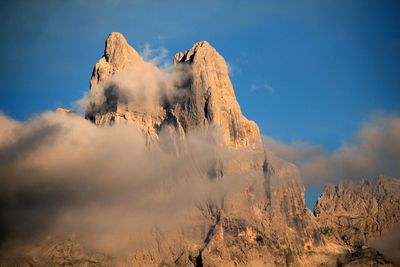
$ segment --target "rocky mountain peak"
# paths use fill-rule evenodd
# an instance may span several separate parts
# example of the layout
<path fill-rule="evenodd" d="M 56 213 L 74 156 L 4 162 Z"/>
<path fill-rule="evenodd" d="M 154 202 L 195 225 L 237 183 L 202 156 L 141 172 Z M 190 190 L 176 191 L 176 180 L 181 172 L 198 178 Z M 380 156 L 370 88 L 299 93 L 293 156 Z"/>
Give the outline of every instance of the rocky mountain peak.
<path fill-rule="evenodd" d="M 93 70 L 90 85 L 91 89 L 100 83 L 106 81 L 113 75 L 127 68 L 130 64 L 136 60 L 142 60 L 140 56 L 136 50 L 130 45 L 122 34 L 117 32 L 112 32 L 108 37 L 105 43 L 105 47 L 103 55 L 99 61 L 96 64 Z"/>
<path fill-rule="evenodd" d="M 117 32 L 112 32 L 107 39 L 105 45 L 105 49 L 104 53 L 105 59 L 109 62 L 117 62 L 127 57 L 128 58 L 138 57 L 139 56 L 135 49 L 129 45 L 127 41 L 123 35 Z"/>
<path fill-rule="evenodd" d="M 180 72 L 186 81 L 180 81 L 184 88 L 174 88 L 183 94 L 174 98 L 173 102 L 163 101 L 151 111 L 143 113 L 139 103 L 128 108 L 117 93 L 113 93 L 112 85 L 101 93 L 99 88 L 117 74 L 123 72 L 129 77 L 135 77 L 129 72 L 136 72 L 146 70 L 144 74 L 150 79 L 153 74 L 158 77 L 161 72 L 156 66 L 144 61 L 136 51 L 128 43 L 121 33 L 110 33 L 107 40 L 104 54 L 96 64 L 91 79 L 91 96 L 106 99 L 102 102 L 113 104 L 99 107 L 96 101 L 92 101 L 85 116 L 100 125 L 122 122 L 135 123 L 139 125 L 152 141 L 157 139 L 158 132 L 162 127 L 172 123 L 177 132 L 181 135 L 200 128 L 214 127 L 220 130 L 224 144 L 233 147 L 254 147 L 261 144 L 261 140 L 258 127 L 255 123 L 246 119 L 242 114 L 229 77 L 227 65 L 223 57 L 207 42 L 203 41 L 195 43 L 192 48 L 182 53 L 178 53 L 174 58 L 175 72 Z M 151 84 L 151 81 L 143 83 L 141 90 L 147 90 L 146 84 Z"/>
<path fill-rule="evenodd" d="M 217 51 L 206 41 L 201 41 L 194 44 L 191 49 L 184 52 L 180 52 L 175 55 L 174 60 L 174 64 L 180 63 L 184 62 L 193 63 L 195 57 L 194 57 L 197 52 L 201 50 L 201 52 L 205 53 L 206 51 L 210 51 L 211 53 Z"/>
<path fill-rule="evenodd" d="M 182 64 L 190 69 L 189 90 L 189 95 L 185 102 L 179 115 L 180 119 L 186 127 L 183 128 L 191 129 L 198 127 L 207 127 L 211 125 L 217 125 L 222 131 L 223 139 L 225 144 L 235 147 L 252 146 L 261 143 L 258 126 L 252 121 L 247 120 L 243 115 L 241 111 L 234 92 L 233 86 L 230 80 L 228 70 L 227 64 L 223 57 L 206 41 L 202 41 L 194 44 L 191 49 L 184 52 L 177 53 L 174 58 L 174 65 L 179 68 Z"/>

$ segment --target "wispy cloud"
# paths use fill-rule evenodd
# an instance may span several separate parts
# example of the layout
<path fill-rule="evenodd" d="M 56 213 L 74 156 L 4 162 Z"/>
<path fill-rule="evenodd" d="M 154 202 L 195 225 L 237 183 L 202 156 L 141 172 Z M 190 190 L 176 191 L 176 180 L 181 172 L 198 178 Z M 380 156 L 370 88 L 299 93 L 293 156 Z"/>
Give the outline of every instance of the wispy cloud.
<path fill-rule="evenodd" d="M 264 83 L 263 86 L 264 89 L 271 94 L 274 94 L 275 90 L 272 86 L 266 83 Z"/>
<path fill-rule="evenodd" d="M 250 87 L 250 91 L 253 92 L 257 90 L 258 88 L 259 87 L 254 84 L 253 83 Z"/>
<path fill-rule="evenodd" d="M 357 140 L 352 144 L 345 144 L 332 153 L 327 152 L 317 145 L 310 145 L 299 142 L 287 144 L 277 141 L 270 137 L 264 137 L 264 140 L 268 147 L 280 157 L 296 163 L 300 169 L 303 179 L 306 184 L 318 184 L 322 185 L 331 182 L 337 182 L 342 179 L 355 179 L 370 178 L 381 174 L 396 177 L 400 177 L 400 166 L 397 162 L 400 157 L 400 116 L 381 116 L 374 116 L 369 122 L 364 124 L 359 131 Z"/>
<path fill-rule="evenodd" d="M 158 68 L 155 63 L 161 63 L 167 54 L 167 51 L 163 49 L 151 49 L 149 45 L 146 45 L 141 54 L 144 59 L 128 66 L 123 70 L 115 74 L 108 80 L 93 87 L 82 99 L 78 101 L 79 110 L 85 110 L 86 112 L 93 113 L 113 105 L 116 99 L 125 102 L 128 106 L 132 106 L 142 110 L 151 111 L 167 99 L 171 99 L 176 96 L 185 94 L 185 91 L 180 88 L 180 84 L 184 84 L 190 74 L 189 67 L 184 65 L 174 68 L 171 64 L 167 63 Z"/>
<path fill-rule="evenodd" d="M 163 47 L 153 48 L 149 43 L 145 43 L 144 47 L 140 53 L 143 59 L 156 65 L 164 64 L 166 59 L 169 54 L 169 50 Z"/>
<path fill-rule="evenodd" d="M 227 61 L 226 63 L 227 63 L 228 72 L 231 77 L 234 76 L 235 69 L 234 65 L 230 62 Z"/>
<path fill-rule="evenodd" d="M 251 92 L 260 91 L 264 91 L 272 95 L 275 93 L 275 88 L 271 86 L 271 85 L 267 83 L 262 83 L 264 84 L 253 84 L 250 86 L 250 90 Z"/>

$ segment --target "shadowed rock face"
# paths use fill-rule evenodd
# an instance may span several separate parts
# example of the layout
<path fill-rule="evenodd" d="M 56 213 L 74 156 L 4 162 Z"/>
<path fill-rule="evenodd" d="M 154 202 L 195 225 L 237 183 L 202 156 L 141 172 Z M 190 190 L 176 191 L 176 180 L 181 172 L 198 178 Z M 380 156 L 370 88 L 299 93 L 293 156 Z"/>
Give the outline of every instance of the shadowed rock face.
<path fill-rule="evenodd" d="M 396 225 L 400 223 L 400 180 L 381 176 L 375 179 L 358 181 L 351 181 L 334 186 L 332 185 L 327 186 L 319 198 L 314 208 L 315 215 L 319 224 L 326 235 L 335 238 L 340 242 L 353 248 L 358 248 L 369 243 L 369 242 L 377 239 Z"/>

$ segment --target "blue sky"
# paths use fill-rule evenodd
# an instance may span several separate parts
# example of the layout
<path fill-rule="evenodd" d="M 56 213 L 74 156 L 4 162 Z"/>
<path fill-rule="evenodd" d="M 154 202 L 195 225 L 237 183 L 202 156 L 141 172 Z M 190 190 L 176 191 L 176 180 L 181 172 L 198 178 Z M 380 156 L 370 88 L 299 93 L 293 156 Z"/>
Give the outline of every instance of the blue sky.
<path fill-rule="evenodd" d="M 194 42 L 206 39 L 224 56 L 232 68 L 231 77 L 244 115 L 258 123 L 262 133 L 284 142 L 300 141 L 321 146 L 327 150 L 335 150 L 343 142 L 351 142 L 360 125 L 377 113 L 399 114 L 400 107 L 400 2 L 383 0 L 289 1 L 87 1 L 40 1 L 2 1 L 0 5 L 1 36 L 0 51 L 2 62 L 0 66 L 0 110 L 15 119 L 24 120 L 35 114 L 61 106 L 69 107 L 88 90 L 89 79 L 94 64 L 102 54 L 105 40 L 109 32 L 116 31 L 123 33 L 130 43 L 139 51 L 148 43 L 154 48 L 163 47 L 170 51 L 170 59 L 178 51 L 189 49 Z"/>

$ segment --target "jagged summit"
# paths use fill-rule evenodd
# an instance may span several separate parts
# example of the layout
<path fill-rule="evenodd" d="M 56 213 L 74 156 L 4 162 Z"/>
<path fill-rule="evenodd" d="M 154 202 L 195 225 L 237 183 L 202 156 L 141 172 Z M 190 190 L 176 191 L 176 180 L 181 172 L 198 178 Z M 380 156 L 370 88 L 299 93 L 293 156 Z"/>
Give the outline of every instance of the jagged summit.
<path fill-rule="evenodd" d="M 113 63 L 117 69 L 125 66 L 120 63 L 128 62 L 132 59 L 139 57 L 139 55 L 133 47 L 128 44 L 128 42 L 123 35 L 117 32 L 111 32 L 106 41 L 106 44 L 104 52 L 104 56 L 107 62 Z M 125 58 L 128 61 L 124 61 Z"/>
<path fill-rule="evenodd" d="M 130 45 L 122 34 L 117 32 L 112 32 L 108 37 L 105 43 L 105 47 L 103 55 L 94 67 L 90 83 L 91 90 L 98 84 L 107 80 L 114 74 L 125 69 L 127 67 L 135 60 L 141 60 L 141 58 L 137 51 Z"/>
<path fill-rule="evenodd" d="M 314 213 L 320 226 L 324 229 L 329 236 L 350 247 L 361 247 L 368 244 L 371 240 L 377 239 L 400 222 L 400 180 L 381 175 L 373 179 L 368 179 L 343 182 L 337 185 L 328 185 L 320 196 L 314 208 Z"/>
<path fill-rule="evenodd" d="M 196 54 L 198 50 L 216 50 L 206 41 L 199 41 L 194 44 L 191 49 L 184 52 L 178 52 L 174 57 L 174 64 L 179 63 L 185 62 L 189 62 L 192 63 L 194 59 L 194 55 Z"/>
<path fill-rule="evenodd" d="M 202 41 L 194 44 L 192 48 L 183 53 L 182 52 L 175 55 L 174 60 L 175 67 L 183 63 L 188 63 L 191 72 L 190 83 L 188 90 L 190 93 L 180 113 L 180 119 L 186 123 L 187 128 L 191 129 L 199 126 L 217 125 L 222 131 L 223 138 L 225 143 L 236 147 L 251 146 L 261 142 L 258 126 L 252 121 L 247 120 L 242 114 L 234 92 L 232 84 L 229 77 L 227 65 L 223 57 L 206 41 Z M 194 110 L 196 116 L 191 120 L 187 119 Z"/>
<path fill-rule="evenodd" d="M 91 79 L 91 96 L 92 100 L 85 116 L 97 124 L 102 125 L 123 122 L 138 124 L 148 136 L 151 142 L 157 140 L 158 132 L 162 127 L 173 122 L 173 126 L 180 135 L 185 134 L 196 129 L 216 126 L 220 130 L 224 144 L 233 147 L 254 147 L 261 143 L 259 129 L 255 123 L 246 119 L 242 114 L 229 77 L 227 65 L 223 57 L 206 41 L 195 43 L 192 48 L 183 53 L 178 53 L 174 58 L 174 65 L 180 79 L 179 85 L 168 91 L 179 92 L 179 96 L 174 95 L 173 100 L 169 99 L 154 103 L 152 110 L 147 110 L 143 115 L 141 111 L 141 103 L 136 101 L 134 105 L 127 105 L 126 101 L 121 101 L 121 95 L 118 91 L 118 84 L 114 83 L 106 88 L 108 82 L 115 74 L 124 73 L 136 84 L 133 78 L 134 72 L 144 72 L 143 77 L 136 77 L 141 85 L 140 91 L 149 91 L 148 84 L 152 84 L 162 75 L 155 65 L 144 61 L 120 33 L 111 33 L 107 40 L 104 55 L 96 64 Z M 99 104 L 95 101 L 104 97 L 104 101 Z M 164 94 L 161 84 L 158 94 Z M 166 83 L 162 79 L 156 83 Z M 180 66 L 184 63 L 185 67 Z M 146 77 L 146 81 L 142 80 Z"/>

